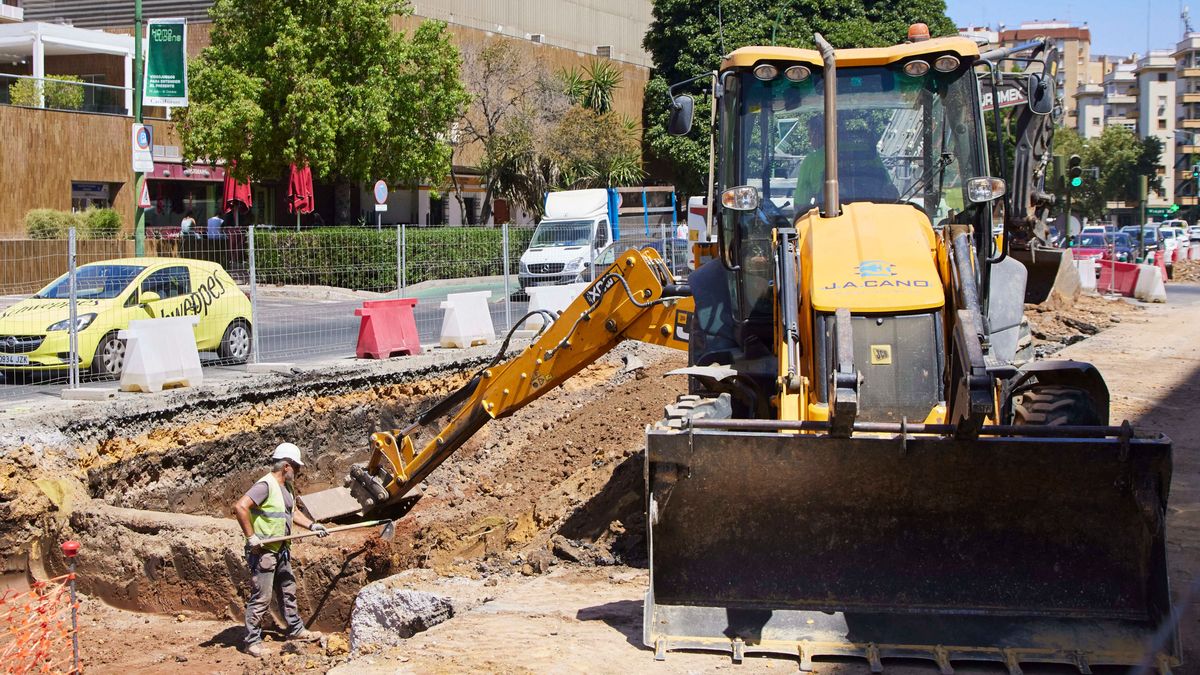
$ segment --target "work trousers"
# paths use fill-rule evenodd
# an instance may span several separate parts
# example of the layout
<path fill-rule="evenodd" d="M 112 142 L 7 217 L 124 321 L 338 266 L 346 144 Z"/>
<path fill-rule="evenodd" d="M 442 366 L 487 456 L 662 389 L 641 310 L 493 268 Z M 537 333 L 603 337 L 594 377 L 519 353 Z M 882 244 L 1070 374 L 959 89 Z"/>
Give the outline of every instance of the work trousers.
<path fill-rule="evenodd" d="M 296 596 L 297 588 L 296 579 L 292 571 L 289 548 L 285 547 L 278 552 L 247 549 L 246 556 L 251 575 L 251 594 L 246 607 L 245 625 L 246 629 L 245 644 L 249 646 L 262 640 L 261 623 L 269 608 L 273 595 L 277 597 L 281 612 L 287 625 L 286 629 L 289 636 L 297 634 L 306 628 L 299 614 Z"/>

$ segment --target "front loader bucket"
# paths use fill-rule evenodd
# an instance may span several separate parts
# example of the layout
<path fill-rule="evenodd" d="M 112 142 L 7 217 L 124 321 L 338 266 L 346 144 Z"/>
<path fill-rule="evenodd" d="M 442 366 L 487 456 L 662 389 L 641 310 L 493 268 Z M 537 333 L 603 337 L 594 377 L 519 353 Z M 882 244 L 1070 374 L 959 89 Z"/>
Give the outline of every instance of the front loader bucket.
<path fill-rule="evenodd" d="M 1164 672 L 1177 661 L 1177 642 L 1169 625 L 1161 645 L 1148 646 L 1170 614 L 1164 547 L 1164 515 L 1171 470 L 1171 446 L 1167 438 L 1034 438 L 1014 435 L 1010 426 L 1005 435 L 962 440 L 942 436 L 837 438 L 809 434 L 715 430 L 649 430 L 646 469 L 650 526 L 650 585 L 645 606 L 644 640 L 661 659 L 671 649 L 713 649 L 734 653 L 771 652 L 798 655 L 805 670 L 814 656 L 856 656 L 869 660 L 873 671 L 888 657 L 931 659 L 947 673 L 955 660 L 997 661 L 1017 673 L 1021 662 L 1067 663 L 1087 673 L 1090 666 L 1139 664 L 1151 648 L 1152 664 Z"/>
<path fill-rule="evenodd" d="M 1028 271 L 1025 295 L 1025 302 L 1031 304 L 1042 304 L 1054 293 L 1063 301 L 1073 303 L 1075 297 L 1082 289 L 1070 249 L 1044 248 L 1036 247 L 1029 250 L 1011 250 L 1010 255 L 1025 265 Z"/>

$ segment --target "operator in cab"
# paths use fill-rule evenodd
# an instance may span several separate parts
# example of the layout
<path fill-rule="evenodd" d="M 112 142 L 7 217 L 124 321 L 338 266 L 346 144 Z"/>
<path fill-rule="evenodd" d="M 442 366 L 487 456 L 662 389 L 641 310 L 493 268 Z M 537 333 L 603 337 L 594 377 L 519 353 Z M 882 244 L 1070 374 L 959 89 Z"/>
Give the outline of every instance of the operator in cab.
<path fill-rule="evenodd" d="M 246 607 L 244 648 L 247 654 L 260 659 L 268 654 L 262 642 L 261 624 L 274 595 L 278 598 L 279 608 L 286 623 L 287 639 L 305 642 L 316 642 L 323 636 L 320 632 L 308 630 L 300 616 L 296 597 L 297 585 L 291 565 L 290 547 L 287 541 L 264 543 L 266 539 L 291 535 L 293 523 L 317 533 L 319 537 L 329 536 L 324 525 L 313 522 L 302 512 L 295 509 L 294 479 L 303 466 L 299 447 L 287 442 L 278 445 L 271 457 L 271 471 L 258 480 L 232 507 L 246 539 L 245 555 L 250 572 L 251 594 Z"/>
<path fill-rule="evenodd" d="M 845 201 L 862 201 L 893 202 L 900 196 L 875 146 L 878 141 L 867 127 L 850 129 L 849 120 L 839 122 L 839 181 Z M 793 197 L 795 213 L 801 216 L 814 206 L 823 206 L 823 186 L 825 178 L 825 127 L 823 115 L 814 114 L 807 121 L 809 141 L 812 148 L 795 170 L 796 186 Z"/>

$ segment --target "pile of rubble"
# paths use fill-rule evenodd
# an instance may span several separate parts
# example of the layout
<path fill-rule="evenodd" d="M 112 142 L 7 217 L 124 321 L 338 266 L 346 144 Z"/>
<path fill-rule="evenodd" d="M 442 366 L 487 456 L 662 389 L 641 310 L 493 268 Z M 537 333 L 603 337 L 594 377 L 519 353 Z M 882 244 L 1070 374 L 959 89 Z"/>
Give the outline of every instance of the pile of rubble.
<path fill-rule="evenodd" d="M 1026 315 L 1029 321 L 1036 358 L 1046 357 L 1069 345 L 1079 342 L 1116 324 L 1135 319 L 1142 308 L 1124 300 L 1082 294 L 1069 306 L 1052 302 L 1026 306 Z"/>

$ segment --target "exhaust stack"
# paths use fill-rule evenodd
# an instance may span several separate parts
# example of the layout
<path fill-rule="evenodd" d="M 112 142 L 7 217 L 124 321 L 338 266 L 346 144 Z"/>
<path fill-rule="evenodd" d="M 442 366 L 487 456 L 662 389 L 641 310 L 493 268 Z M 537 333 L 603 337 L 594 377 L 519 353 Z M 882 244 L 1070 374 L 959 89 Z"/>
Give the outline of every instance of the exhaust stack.
<path fill-rule="evenodd" d="M 831 218 L 841 214 L 839 195 L 838 170 L 837 122 L 836 91 L 837 87 L 835 54 L 833 46 L 819 33 L 815 33 L 814 38 L 822 59 L 824 70 L 825 161 L 824 201 L 825 209 L 821 216 Z"/>

